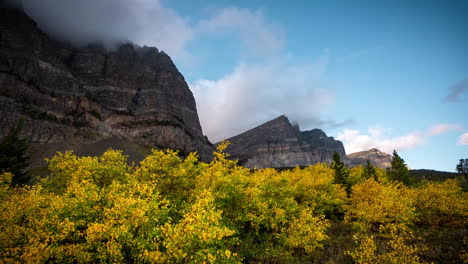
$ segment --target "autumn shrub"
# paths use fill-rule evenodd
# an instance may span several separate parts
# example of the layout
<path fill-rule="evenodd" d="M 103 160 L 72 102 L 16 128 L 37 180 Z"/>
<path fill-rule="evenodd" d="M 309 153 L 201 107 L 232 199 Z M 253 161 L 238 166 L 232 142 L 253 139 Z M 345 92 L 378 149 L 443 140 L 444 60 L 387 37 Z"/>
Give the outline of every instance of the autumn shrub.
<path fill-rule="evenodd" d="M 339 219 L 344 213 L 344 209 L 347 199 L 345 188 L 339 184 L 334 184 L 334 171 L 325 163 L 319 163 L 303 169 L 296 168 L 292 170 L 282 172 L 283 177 L 287 180 L 288 185 L 292 186 L 292 189 L 295 200 L 301 205 L 313 207 L 315 211 L 325 215 L 330 219 Z"/>
<path fill-rule="evenodd" d="M 137 166 L 129 166 L 121 151 L 110 150 L 98 157 L 78 157 L 71 152 L 60 153 L 48 161 L 51 175 L 33 187 L 16 188 L 11 186 L 11 173 L 1 174 L 0 184 L 1 212 L 0 232 L 0 257 L 7 262 L 60 262 L 93 263 L 100 262 L 125 263 L 129 262 L 148 263 L 237 263 L 243 261 L 283 261 L 303 257 L 319 248 L 327 237 L 325 233 L 329 225 L 322 211 L 317 209 L 334 203 L 323 201 L 334 198 L 335 190 L 329 180 L 322 180 L 327 187 L 313 187 L 316 194 L 322 189 L 328 192 L 324 198 L 317 199 L 309 195 L 308 202 L 299 205 L 298 195 L 306 196 L 306 189 L 300 190 L 290 180 L 288 174 L 282 174 L 272 169 L 253 171 L 238 166 L 222 152 L 223 144 L 215 154 L 215 159 L 209 164 L 200 162 L 194 153 L 182 160 L 176 152 L 155 150 Z M 314 173 L 320 171 L 320 167 L 302 173 L 312 181 Z M 296 171 L 298 178 L 302 171 Z"/>
<path fill-rule="evenodd" d="M 431 183 L 411 188 L 385 178 L 385 171 L 376 168 L 376 177 L 366 178 L 362 173 L 363 167 L 351 168 L 346 185 L 335 183 L 335 173 L 327 164 L 321 163 L 302 169 L 298 168 L 280 171 L 273 169 L 252 170 L 239 166 L 224 153 L 227 143 L 221 143 L 214 155 L 214 159 L 209 163 L 200 162 L 194 152 L 183 159 L 174 151 L 155 150 L 137 165 L 129 165 L 121 151 L 110 150 L 98 157 L 79 157 L 70 152 L 60 153 L 48 161 L 50 176 L 30 188 L 11 185 L 13 175 L 9 173 L 0 174 L 0 262 L 7 263 L 332 263 L 352 262 L 359 263 L 418 263 L 423 261 L 424 246 L 415 230 L 415 225 L 428 226 L 446 226 L 462 228 L 466 225 L 466 196 L 455 180 L 441 183 Z M 349 197 L 344 186 L 351 186 Z M 458 252 L 460 261 L 464 253 Z"/>
<path fill-rule="evenodd" d="M 378 183 L 373 179 L 369 179 L 353 187 L 349 205 L 347 206 L 346 221 L 352 221 L 360 227 L 367 229 L 376 230 L 382 225 L 393 223 L 407 226 L 413 224 L 416 219 L 415 207 L 413 205 L 414 202 L 410 194 L 410 189 L 398 183 L 384 184 Z"/>
<path fill-rule="evenodd" d="M 468 225 L 468 193 L 462 191 L 462 189 L 457 180 L 453 179 L 450 179 L 443 182 L 430 182 L 414 190 L 414 198 L 420 224 L 431 226 L 445 226 L 462 227 Z"/>
<path fill-rule="evenodd" d="M 98 157 L 78 157 L 71 152 L 59 153 L 48 161 L 48 168 L 51 173 L 50 177 L 45 178 L 42 183 L 43 187 L 50 191 L 58 194 L 63 193 L 68 186 L 72 181 L 79 182 L 85 180 L 89 180 L 98 186 L 103 187 L 110 184 L 114 181 L 126 181 L 126 174 L 130 172 L 133 169 L 127 165 L 127 157 L 122 155 L 122 151 L 113 150 L 109 150 Z"/>
<path fill-rule="evenodd" d="M 420 263 L 419 255 L 423 253 L 423 249 L 412 244 L 413 240 L 417 239 L 413 234 L 411 227 L 417 219 L 414 205 L 414 201 L 411 194 L 411 189 L 399 183 L 382 184 L 371 178 L 353 187 L 349 206 L 348 204 L 345 220 L 352 223 L 355 227 L 356 232 L 354 238 L 357 247 L 349 253 L 357 263 Z"/>

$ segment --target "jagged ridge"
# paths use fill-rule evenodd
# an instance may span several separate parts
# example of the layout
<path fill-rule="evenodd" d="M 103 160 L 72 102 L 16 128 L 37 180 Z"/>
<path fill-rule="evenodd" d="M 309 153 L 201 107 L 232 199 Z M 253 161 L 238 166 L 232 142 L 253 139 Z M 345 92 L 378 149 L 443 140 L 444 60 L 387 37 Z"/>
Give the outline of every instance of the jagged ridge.
<path fill-rule="evenodd" d="M 20 118 L 25 118 L 25 134 L 32 142 L 46 146 L 55 144 L 54 150 L 60 150 L 111 138 L 136 142 L 142 145 L 167 147 L 187 152 L 198 151 L 204 160 L 209 159 L 213 147 L 203 135 L 196 108 L 195 100 L 184 79 L 168 55 L 158 49 L 149 47 L 141 47 L 131 44 L 123 44 L 113 51 L 108 51 L 99 45 L 90 45 L 81 49 L 53 40 L 39 29 L 34 21 L 20 10 L 0 7 L 0 110 L 2 114 L 0 118 L 0 137 L 6 134 L 10 127 Z"/>
<path fill-rule="evenodd" d="M 335 150 L 346 162 L 346 154 L 342 143 L 336 140 L 332 137 L 327 137 L 325 133 L 319 129 L 315 129 L 301 132 L 298 127 L 291 125 L 287 117 L 283 115 L 234 137 L 227 139 L 232 144 L 226 150 L 233 158 L 237 159 L 245 166 L 251 168 L 261 168 L 272 167 L 276 168 L 300 166 L 308 166 L 320 162 L 331 162 Z"/>

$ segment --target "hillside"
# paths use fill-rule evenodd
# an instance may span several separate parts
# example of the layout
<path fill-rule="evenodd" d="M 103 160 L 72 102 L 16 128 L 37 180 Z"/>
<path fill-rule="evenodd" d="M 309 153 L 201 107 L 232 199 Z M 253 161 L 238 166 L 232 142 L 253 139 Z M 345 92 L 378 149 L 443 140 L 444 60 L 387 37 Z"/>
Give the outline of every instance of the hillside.
<path fill-rule="evenodd" d="M 115 50 L 107 50 L 99 44 L 78 48 L 54 40 L 40 30 L 35 22 L 19 9 L 12 9 L 1 7 L 0 12 L 0 80 L 0 137 L 4 136 L 15 123 L 22 117 L 25 121 L 24 133 L 41 153 L 33 152 L 35 164 L 40 166 L 43 158 L 49 156 L 59 150 L 72 149 L 91 154 L 100 154 L 108 142 L 117 141 L 122 145 L 136 144 L 143 149 L 154 146 L 176 149 L 186 153 L 198 151 L 204 161 L 209 159 L 213 148 L 202 132 L 193 95 L 183 77 L 167 54 L 153 47 L 141 47 L 128 43 L 119 45 Z"/>

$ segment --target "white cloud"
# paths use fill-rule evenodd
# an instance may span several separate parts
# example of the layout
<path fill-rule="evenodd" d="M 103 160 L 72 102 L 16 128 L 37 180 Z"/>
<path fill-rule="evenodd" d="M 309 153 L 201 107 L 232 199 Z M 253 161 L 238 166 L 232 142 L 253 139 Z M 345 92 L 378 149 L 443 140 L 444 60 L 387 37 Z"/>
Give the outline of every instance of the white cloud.
<path fill-rule="evenodd" d="M 84 45 L 94 42 L 100 42 L 109 47 L 113 47 L 120 42 L 129 41 L 142 45 L 154 46 L 165 51 L 172 56 L 178 57 L 184 55 L 186 43 L 193 38 L 193 31 L 188 22 L 173 10 L 165 7 L 157 0 L 138 0 L 134 1 L 122 0 L 91 0 L 69 1 L 43 0 L 39 1 L 33 0 L 22 0 L 26 12 L 33 17 L 43 30 L 63 40 L 69 41 L 77 45 Z"/>
<path fill-rule="evenodd" d="M 457 144 L 460 145 L 468 145 L 468 132 L 466 133 L 465 133 L 461 135 L 458 137 L 458 141 Z"/>
<path fill-rule="evenodd" d="M 84 45 L 94 42 L 101 42 L 111 47 L 123 41 L 131 41 L 140 45 L 154 46 L 165 51 L 179 63 L 193 58 L 197 54 L 189 54 L 187 47 L 191 40 L 216 35 L 237 41 L 241 49 L 241 57 L 249 59 L 244 63 L 240 63 L 230 72 L 218 79 L 201 79 L 193 81 L 190 86 L 196 98 L 198 110 L 204 132 L 215 142 L 244 131 L 279 115 L 285 114 L 293 121 L 297 121 L 303 129 L 312 126 L 338 127 L 353 121 L 339 122 L 321 118 L 322 113 L 334 100 L 334 93 L 329 91 L 330 85 L 323 77 L 329 64 L 329 56 L 323 56 L 310 63 L 300 64 L 296 61 L 288 62 L 288 56 L 285 50 L 286 32 L 265 17 L 262 10 L 252 10 L 235 7 L 212 9 L 206 18 L 190 23 L 172 9 L 165 7 L 160 0 L 82 0 L 78 1 L 34 0 L 23 0 L 26 11 L 35 19 L 43 30 L 60 38 L 79 45 Z"/>
<path fill-rule="evenodd" d="M 411 149 L 423 145 L 428 139 L 428 137 L 445 133 L 452 131 L 460 131 L 464 128 L 458 124 L 438 124 L 431 127 L 426 131 L 422 132 L 413 132 L 402 136 L 394 137 L 390 137 L 386 136 L 389 131 L 389 129 L 379 126 L 368 127 L 368 134 L 361 134 L 361 132 L 357 130 L 346 129 L 337 135 L 337 139 L 341 140 L 345 146 L 347 153 L 352 153 L 365 150 L 372 148 L 376 148 L 384 152 L 390 153 L 394 150 L 400 150 Z M 468 132 L 459 137 L 458 144 L 463 145 L 468 144 Z"/>
<path fill-rule="evenodd" d="M 356 130 L 345 129 L 344 131 L 338 134 L 337 139 L 342 141 L 345 147 L 347 153 L 352 153 L 367 150 L 372 148 L 376 148 L 384 152 L 391 153 L 395 150 L 400 150 L 411 149 L 424 144 L 425 140 L 423 136 L 423 133 L 417 132 L 410 133 L 406 135 L 398 137 L 386 138 L 380 136 L 374 133 L 373 135 L 363 134 L 362 135 L 360 131 Z"/>
<path fill-rule="evenodd" d="M 228 74 L 218 80 L 199 80 L 189 85 L 196 98 L 198 111 L 204 132 L 214 142 L 228 138 L 285 113 L 291 121 L 296 121 L 304 128 L 321 124 L 327 122 L 320 119 L 323 110 L 334 102 L 334 94 L 327 89 L 327 85 L 317 73 L 324 71 L 319 67 L 312 65 L 292 66 L 281 62 L 277 62 L 266 65 L 253 65 L 241 64 Z"/>
<path fill-rule="evenodd" d="M 215 9 L 215 13 L 211 18 L 200 21 L 197 28 L 197 33 L 221 34 L 225 34 L 225 33 L 238 35 L 240 39 L 247 49 L 252 54 L 268 56 L 279 52 L 284 48 L 285 42 L 285 32 L 282 28 L 267 21 L 264 16 L 262 10 L 257 10 L 253 12 L 247 9 L 234 7 L 228 7 L 230 8 Z"/>
<path fill-rule="evenodd" d="M 389 131 L 389 130 L 382 126 L 373 126 L 368 128 L 368 133 L 373 137 L 377 137 L 381 136 Z"/>
<path fill-rule="evenodd" d="M 285 43 L 285 31 L 280 27 L 268 21 L 261 10 L 252 11 L 248 9 L 234 7 L 215 9 L 207 18 L 196 21 L 192 24 L 174 10 L 164 6 L 160 0 L 98 0 L 63 1 L 49 0 L 21 0 L 26 11 L 39 25 L 42 29 L 62 40 L 69 41 L 79 46 L 97 42 L 102 43 L 111 48 L 122 42 L 130 41 L 139 45 L 155 46 L 178 60 L 192 59 L 195 54 L 189 54 L 186 48 L 190 40 L 208 35 L 214 35 L 218 34 L 234 36 L 240 40 L 246 51 L 257 56 L 267 56 L 275 55 L 284 49 Z M 20 0 L 10 0 L 19 2 Z"/>
<path fill-rule="evenodd" d="M 451 131 L 459 131 L 463 130 L 463 127 L 461 125 L 457 124 L 439 124 L 432 126 L 429 130 L 429 135 L 435 135 L 445 133 Z"/>
<path fill-rule="evenodd" d="M 285 32 L 282 28 L 267 21 L 261 10 L 252 11 L 245 9 L 232 7 L 214 10 L 217 12 L 210 18 L 200 22 L 197 27 L 196 34 L 233 34 L 238 36 L 241 43 L 249 54 L 249 58 L 256 58 L 256 62 L 240 63 L 231 72 L 216 80 L 199 79 L 192 82 L 190 87 L 195 96 L 200 120 L 205 134 L 214 142 L 234 136 L 280 115 L 285 114 L 292 121 L 298 122 L 302 129 L 317 127 L 338 127 L 353 121 L 347 120 L 343 122 L 322 119 L 323 112 L 334 102 L 335 95 L 331 90 L 331 84 L 324 77 L 329 64 L 329 55 L 325 55 L 305 64 L 300 64 L 296 61 L 289 63 L 285 50 Z M 260 57 L 267 60 L 258 60 Z"/>

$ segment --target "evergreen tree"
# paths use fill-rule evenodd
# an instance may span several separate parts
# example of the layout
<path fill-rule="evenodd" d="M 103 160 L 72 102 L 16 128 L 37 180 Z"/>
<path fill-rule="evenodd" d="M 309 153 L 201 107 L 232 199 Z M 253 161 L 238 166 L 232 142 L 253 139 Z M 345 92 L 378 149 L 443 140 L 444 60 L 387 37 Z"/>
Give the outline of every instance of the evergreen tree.
<path fill-rule="evenodd" d="M 369 160 L 367 160 L 366 165 L 364 168 L 364 177 L 367 179 L 372 178 L 377 181 L 377 173 L 375 168 Z"/>
<path fill-rule="evenodd" d="M 346 179 L 348 175 L 348 171 L 344 163 L 341 161 L 339 153 L 335 152 L 334 152 L 332 164 L 331 162 L 330 167 L 334 170 L 335 174 L 334 176 L 334 180 L 336 184 L 346 184 Z"/>
<path fill-rule="evenodd" d="M 460 159 L 459 162 L 459 164 L 457 164 L 456 169 L 457 173 L 458 173 L 463 176 L 468 176 L 468 159 Z"/>
<path fill-rule="evenodd" d="M 14 185 L 26 184 L 30 180 L 30 176 L 26 169 L 29 164 L 29 157 L 27 154 L 27 150 L 29 146 L 27 138 L 23 138 L 20 136 L 23 126 L 24 120 L 20 119 L 16 124 L 9 132 L 0 142 L 0 173 L 5 172 L 10 172 L 13 174 L 12 183 Z"/>
<path fill-rule="evenodd" d="M 401 158 L 395 150 L 394 150 L 390 168 L 387 168 L 387 173 L 390 179 L 392 180 L 399 181 L 406 185 L 410 185 L 412 183 L 411 181 L 409 169 L 405 163 L 404 159 Z"/>

